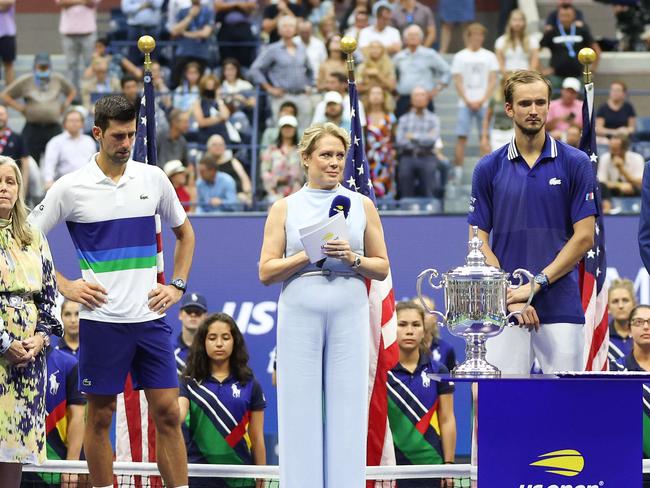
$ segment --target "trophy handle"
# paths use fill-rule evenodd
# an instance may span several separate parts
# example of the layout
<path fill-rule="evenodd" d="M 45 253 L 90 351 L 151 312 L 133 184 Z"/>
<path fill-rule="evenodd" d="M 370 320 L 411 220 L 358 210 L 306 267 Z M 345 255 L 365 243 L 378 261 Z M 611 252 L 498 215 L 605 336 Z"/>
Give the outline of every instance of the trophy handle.
<path fill-rule="evenodd" d="M 512 274 L 513 278 L 518 278 L 519 282 L 518 284 L 512 284 L 508 287 L 513 290 L 523 286 L 523 276 L 525 275 L 528 279 L 529 283 L 531 283 L 531 289 L 530 294 L 525 306 L 519 311 L 514 311 L 507 315 L 505 319 L 507 323 L 511 317 L 524 314 L 523 313 L 528 307 L 531 303 L 535 293 L 534 288 L 532 284 L 534 277 L 530 272 L 524 269 L 520 268 L 515 270 Z"/>
<path fill-rule="evenodd" d="M 437 270 L 432 268 L 423 271 L 419 274 L 416 283 L 416 287 L 419 300 L 425 311 L 431 314 L 439 316 L 442 320 L 445 325 L 446 323 L 446 316 L 440 312 L 435 310 L 430 309 L 425 301 L 424 301 L 422 293 L 422 283 L 424 278 L 428 276 L 428 282 L 431 287 L 435 289 L 439 289 L 443 288 L 442 279 L 437 285 L 432 282 L 432 279 L 440 276 Z"/>

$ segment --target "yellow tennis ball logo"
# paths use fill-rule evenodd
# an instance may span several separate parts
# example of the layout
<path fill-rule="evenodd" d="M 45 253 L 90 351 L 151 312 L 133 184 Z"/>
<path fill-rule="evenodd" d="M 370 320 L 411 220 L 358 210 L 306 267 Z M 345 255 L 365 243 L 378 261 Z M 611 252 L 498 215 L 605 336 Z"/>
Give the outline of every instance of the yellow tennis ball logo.
<path fill-rule="evenodd" d="M 323 240 L 328 241 L 334 238 L 334 234 L 332 232 L 328 232 L 323 238 Z"/>
<path fill-rule="evenodd" d="M 577 476 L 581 473 L 584 467 L 584 458 L 579 451 L 570 449 L 562 450 L 549 452 L 538 456 L 539 460 L 529 465 L 543 467 L 547 473 L 556 474 L 569 477 Z"/>

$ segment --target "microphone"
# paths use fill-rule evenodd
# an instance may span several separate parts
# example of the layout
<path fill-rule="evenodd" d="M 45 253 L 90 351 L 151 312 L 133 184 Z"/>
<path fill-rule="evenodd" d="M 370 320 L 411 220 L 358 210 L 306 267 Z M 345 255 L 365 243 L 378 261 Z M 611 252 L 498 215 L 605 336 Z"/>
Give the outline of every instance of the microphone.
<path fill-rule="evenodd" d="M 329 216 L 330 218 L 334 216 L 338 213 L 343 212 L 345 218 L 347 218 L 350 208 L 351 203 L 350 198 L 342 195 L 337 195 L 333 200 L 329 212 Z"/>
<path fill-rule="evenodd" d="M 328 214 L 330 218 L 340 213 L 344 213 L 344 218 L 347 218 L 350 209 L 351 201 L 349 197 L 342 195 L 337 195 L 332 201 Z M 315 263 L 317 267 L 322 268 L 327 258 L 324 258 Z"/>

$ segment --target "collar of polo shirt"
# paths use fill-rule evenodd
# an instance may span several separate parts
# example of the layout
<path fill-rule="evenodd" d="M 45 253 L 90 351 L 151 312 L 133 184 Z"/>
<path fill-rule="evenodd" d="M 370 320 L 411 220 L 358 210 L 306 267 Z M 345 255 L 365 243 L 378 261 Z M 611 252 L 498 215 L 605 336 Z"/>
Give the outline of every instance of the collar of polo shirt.
<path fill-rule="evenodd" d="M 556 140 L 547 133 L 545 142 L 541 152 L 539 160 L 549 158 L 553 159 L 557 157 L 558 153 L 557 148 L 557 144 Z M 520 154 L 516 145 L 515 137 L 513 136 L 508 146 L 508 151 L 507 156 L 510 161 L 515 159 L 520 156 Z"/>
<path fill-rule="evenodd" d="M 104 174 L 97 163 L 96 159 L 99 153 L 98 153 L 93 156 L 93 161 L 96 163 L 91 167 L 91 171 L 94 176 L 95 183 L 100 183 L 110 178 Z M 130 160 L 126 163 L 126 167 L 123 176 L 133 180 L 135 176 L 133 164 L 142 164 L 129 159 Z"/>

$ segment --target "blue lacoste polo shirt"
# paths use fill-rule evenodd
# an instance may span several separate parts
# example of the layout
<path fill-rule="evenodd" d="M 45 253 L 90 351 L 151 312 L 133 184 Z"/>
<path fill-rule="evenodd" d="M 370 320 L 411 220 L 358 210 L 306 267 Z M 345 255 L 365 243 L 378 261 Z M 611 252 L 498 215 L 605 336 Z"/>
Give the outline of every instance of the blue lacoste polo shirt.
<path fill-rule="evenodd" d="M 517 268 L 525 268 L 534 275 L 540 272 L 553 260 L 573 234 L 573 224 L 585 218 L 597 214 L 594 198 L 595 179 L 589 157 L 581 151 L 554 139 L 547 134 L 542 153 L 531 169 L 517 150 L 514 138 L 509 144 L 482 158 L 474 170 L 468 222 L 491 234 L 491 248 L 497 257 L 502 268 L 511 273 Z M 552 284 L 547 290 L 538 292 L 533 302 L 542 323 L 585 323 L 578 285 L 577 265 L 573 270 Z"/>

